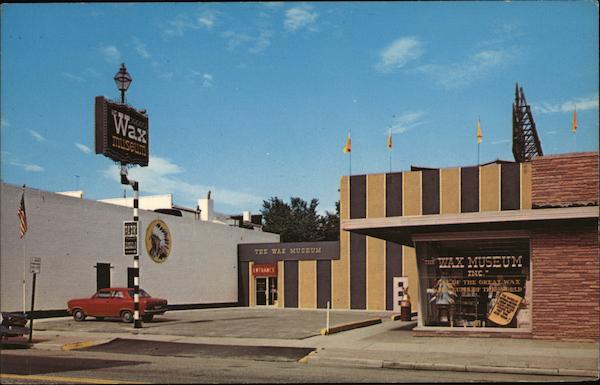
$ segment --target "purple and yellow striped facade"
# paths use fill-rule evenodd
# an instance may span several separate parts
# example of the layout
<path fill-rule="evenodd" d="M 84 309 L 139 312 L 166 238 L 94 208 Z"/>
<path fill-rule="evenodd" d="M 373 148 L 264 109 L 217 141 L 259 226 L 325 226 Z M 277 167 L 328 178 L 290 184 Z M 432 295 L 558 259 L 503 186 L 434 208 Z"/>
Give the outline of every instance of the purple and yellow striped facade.
<path fill-rule="evenodd" d="M 340 259 L 332 263 L 332 305 L 334 309 L 393 310 L 393 277 L 403 276 L 408 277 L 408 291 L 411 298 L 412 310 L 417 311 L 418 297 L 417 282 L 418 278 L 415 251 L 408 242 L 397 243 L 343 230 L 343 221 L 355 219 L 372 219 L 396 217 L 414 217 L 444 214 L 455 214 L 475 212 L 531 209 L 531 165 L 526 163 L 499 162 L 480 166 L 437 169 L 419 169 L 403 172 L 347 176 L 341 177 L 340 190 L 340 217 L 342 224 L 340 232 Z"/>
<path fill-rule="evenodd" d="M 278 307 L 308 308 L 326 308 L 328 300 L 335 309 L 393 310 L 393 277 L 408 277 L 408 288 L 413 312 L 417 311 L 419 299 L 417 286 L 418 276 L 415 250 L 410 243 L 391 242 L 355 232 L 343 231 L 343 221 L 363 218 L 372 219 L 396 217 L 415 217 L 428 215 L 527 209 L 531 208 L 531 165 L 510 162 L 471 167 L 460 167 L 440 169 L 424 169 L 402 172 L 346 176 L 342 177 L 340 183 L 340 218 L 342 225 L 340 229 L 339 250 L 318 258 L 281 256 L 275 255 L 260 259 L 249 257 L 240 259 L 239 303 L 243 306 L 255 306 L 252 270 L 253 263 L 269 262 L 277 264 Z M 258 245 L 239 245 L 240 255 L 251 248 Z M 265 245 L 272 248 L 279 245 L 285 248 L 287 243 Z M 310 246 L 319 243 L 304 243 Z"/>

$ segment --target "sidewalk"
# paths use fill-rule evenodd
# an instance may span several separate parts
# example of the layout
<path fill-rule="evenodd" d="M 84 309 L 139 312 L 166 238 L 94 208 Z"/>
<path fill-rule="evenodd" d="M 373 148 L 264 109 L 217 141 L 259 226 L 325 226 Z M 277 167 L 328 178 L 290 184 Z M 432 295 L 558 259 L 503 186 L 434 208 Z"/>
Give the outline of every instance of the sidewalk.
<path fill-rule="evenodd" d="M 591 377 L 598 378 L 599 357 L 598 350 L 598 343 L 572 342 L 563 342 L 526 339 L 460 337 L 414 337 L 409 330 L 398 330 L 401 326 L 410 330 L 410 324 L 399 325 L 395 322 L 385 322 L 365 329 L 356 329 L 335 337 L 340 337 L 321 347 L 306 358 L 308 364 L 331 366 L 376 367 L 395 369 L 465 371 Z"/>
<path fill-rule="evenodd" d="M 410 330 L 417 321 L 406 322 L 383 319 L 382 323 L 328 335 L 321 335 L 300 339 L 222 337 L 192 337 L 183 335 L 145 334 L 143 329 L 125 329 L 118 333 L 109 333 L 47 330 L 34 332 L 34 348 L 48 350 L 70 350 L 107 342 L 115 338 L 130 338 L 158 341 L 202 344 L 295 347 L 309 347 L 317 349 L 300 361 L 309 365 L 363 367 L 394 369 L 462 371 L 589 377 L 598 378 L 599 356 L 599 343 L 594 343 L 482 337 L 415 337 Z"/>

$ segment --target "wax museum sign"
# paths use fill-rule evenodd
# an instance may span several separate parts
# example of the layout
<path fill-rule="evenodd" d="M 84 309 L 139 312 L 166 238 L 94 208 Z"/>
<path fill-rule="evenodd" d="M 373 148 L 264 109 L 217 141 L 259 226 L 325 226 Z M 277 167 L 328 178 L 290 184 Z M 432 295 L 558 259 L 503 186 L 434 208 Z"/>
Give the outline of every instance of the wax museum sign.
<path fill-rule="evenodd" d="M 96 154 L 101 154 L 115 161 L 127 164 L 136 164 L 142 166 L 147 166 L 149 158 L 149 136 L 148 117 L 128 105 L 110 102 L 102 96 L 95 97 L 95 140 Z"/>

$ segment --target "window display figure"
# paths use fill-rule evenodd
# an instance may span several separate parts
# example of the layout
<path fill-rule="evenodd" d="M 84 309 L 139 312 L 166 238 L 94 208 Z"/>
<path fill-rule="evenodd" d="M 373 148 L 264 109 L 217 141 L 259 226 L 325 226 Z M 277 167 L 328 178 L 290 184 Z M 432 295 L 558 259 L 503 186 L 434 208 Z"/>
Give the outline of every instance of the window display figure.
<path fill-rule="evenodd" d="M 438 319 L 440 323 L 453 325 L 453 321 L 452 306 L 455 302 L 456 292 L 454 287 L 450 281 L 444 278 L 440 278 L 432 289 L 428 290 L 433 295 L 429 302 L 436 305 L 438 312 Z"/>

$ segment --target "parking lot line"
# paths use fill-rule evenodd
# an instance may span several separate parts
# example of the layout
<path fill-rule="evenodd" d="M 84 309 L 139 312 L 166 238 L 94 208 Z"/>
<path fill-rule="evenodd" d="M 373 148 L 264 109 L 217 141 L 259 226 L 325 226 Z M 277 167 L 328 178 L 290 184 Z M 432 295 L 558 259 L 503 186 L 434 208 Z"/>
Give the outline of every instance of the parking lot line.
<path fill-rule="evenodd" d="M 73 377 L 54 376 L 34 375 L 0 374 L 0 378 L 12 379 L 30 381 L 36 381 L 55 382 L 93 384 L 141 384 L 144 382 L 122 381 L 95 378 Z"/>

